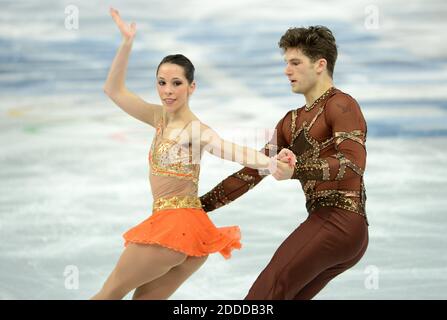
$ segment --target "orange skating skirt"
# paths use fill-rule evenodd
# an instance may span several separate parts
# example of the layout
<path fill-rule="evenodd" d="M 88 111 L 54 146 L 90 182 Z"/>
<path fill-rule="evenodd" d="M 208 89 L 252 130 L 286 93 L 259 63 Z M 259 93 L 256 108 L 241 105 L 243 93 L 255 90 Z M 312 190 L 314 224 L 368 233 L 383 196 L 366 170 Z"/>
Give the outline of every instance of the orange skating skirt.
<path fill-rule="evenodd" d="M 154 212 L 150 217 L 123 234 L 126 248 L 129 243 L 150 244 L 157 244 L 184 253 L 189 256 L 203 256 L 213 253 L 218 252 L 226 259 L 230 259 L 232 249 L 241 249 L 241 234 L 238 226 L 223 227 L 217 228 L 209 218 L 207 214 L 204 210 L 196 208 L 178 208 L 174 209 L 167 209 Z"/>

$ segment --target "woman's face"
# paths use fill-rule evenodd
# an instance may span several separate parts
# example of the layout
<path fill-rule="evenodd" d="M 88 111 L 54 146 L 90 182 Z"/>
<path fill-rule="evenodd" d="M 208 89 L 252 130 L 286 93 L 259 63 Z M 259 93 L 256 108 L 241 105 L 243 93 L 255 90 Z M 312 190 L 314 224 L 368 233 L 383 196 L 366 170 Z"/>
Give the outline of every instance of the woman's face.
<path fill-rule="evenodd" d="M 183 67 L 176 64 L 168 63 L 164 63 L 159 68 L 157 76 L 157 90 L 163 105 L 167 112 L 174 113 L 184 106 L 188 104 L 189 97 L 193 92 L 195 88 L 195 82 L 189 83 L 185 76 Z"/>

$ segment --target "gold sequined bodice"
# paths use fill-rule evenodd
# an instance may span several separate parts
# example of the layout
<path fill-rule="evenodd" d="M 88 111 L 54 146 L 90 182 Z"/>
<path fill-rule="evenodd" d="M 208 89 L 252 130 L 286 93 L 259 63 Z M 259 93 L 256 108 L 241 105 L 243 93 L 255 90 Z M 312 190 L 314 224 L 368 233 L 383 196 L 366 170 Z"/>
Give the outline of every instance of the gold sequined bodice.
<path fill-rule="evenodd" d="M 178 136 L 174 139 L 166 139 L 162 137 L 162 122 L 157 127 L 155 136 L 153 140 L 149 154 L 150 179 L 153 196 L 155 201 L 161 198 L 177 196 L 197 196 L 198 185 L 200 170 L 200 163 L 195 163 L 192 152 L 193 152 L 190 142 L 183 143 L 179 141 Z"/>

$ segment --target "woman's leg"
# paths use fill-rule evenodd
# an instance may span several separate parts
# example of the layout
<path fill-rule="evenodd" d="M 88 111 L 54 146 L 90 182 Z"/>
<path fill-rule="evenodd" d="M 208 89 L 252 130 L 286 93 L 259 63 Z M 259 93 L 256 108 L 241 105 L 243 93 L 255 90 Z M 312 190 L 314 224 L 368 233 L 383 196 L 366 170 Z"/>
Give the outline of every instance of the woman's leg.
<path fill-rule="evenodd" d="M 174 267 L 183 263 L 187 257 L 185 254 L 157 245 L 141 244 L 130 243 L 124 250 L 115 268 L 110 275 L 99 292 L 91 298 L 92 300 L 101 299 L 121 299 L 132 290 L 144 284 L 162 276 Z"/>
<path fill-rule="evenodd" d="M 207 256 L 201 257 L 195 257 L 189 256 L 183 263 L 173 268 L 164 275 L 156 279 L 138 287 L 135 291 L 132 299 L 137 300 L 160 300 L 169 298 L 180 286 L 188 278 L 203 265 L 207 258 Z"/>

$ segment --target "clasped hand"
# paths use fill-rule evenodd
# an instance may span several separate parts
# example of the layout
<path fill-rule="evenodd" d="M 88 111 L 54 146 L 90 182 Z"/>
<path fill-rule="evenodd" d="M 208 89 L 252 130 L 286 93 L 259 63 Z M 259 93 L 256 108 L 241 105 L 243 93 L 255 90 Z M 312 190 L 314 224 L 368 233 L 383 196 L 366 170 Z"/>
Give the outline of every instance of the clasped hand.
<path fill-rule="evenodd" d="M 290 179 L 293 174 L 296 162 L 296 157 L 294 153 L 288 149 L 284 148 L 276 156 L 272 158 L 272 161 L 269 169 L 275 179 L 279 180 L 283 180 Z"/>

